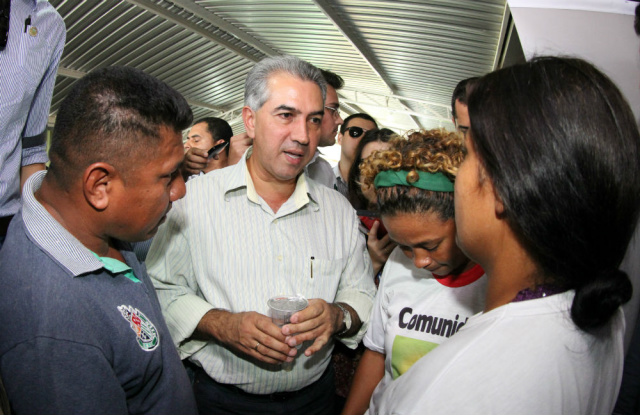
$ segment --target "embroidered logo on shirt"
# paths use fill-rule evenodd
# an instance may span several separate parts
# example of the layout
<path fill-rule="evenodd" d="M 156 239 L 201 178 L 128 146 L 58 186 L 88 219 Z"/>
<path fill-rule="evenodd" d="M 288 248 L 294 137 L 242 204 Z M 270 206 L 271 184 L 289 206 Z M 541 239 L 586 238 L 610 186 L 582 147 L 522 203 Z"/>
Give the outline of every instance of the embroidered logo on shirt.
<path fill-rule="evenodd" d="M 151 351 L 155 349 L 159 342 L 159 338 L 157 330 L 151 321 L 139 310 L 130 306 L 121 305 L 117 307 L 124 319 L 128 321 L 132 330 L 136 333 L 136 340 L 141 348 L 146 351 Z"/>

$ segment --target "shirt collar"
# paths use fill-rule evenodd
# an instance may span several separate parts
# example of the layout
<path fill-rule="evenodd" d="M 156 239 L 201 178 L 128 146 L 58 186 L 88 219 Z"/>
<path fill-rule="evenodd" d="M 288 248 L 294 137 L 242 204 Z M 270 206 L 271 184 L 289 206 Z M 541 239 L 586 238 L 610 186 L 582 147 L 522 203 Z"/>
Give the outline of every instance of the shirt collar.
<path fill-rule="evenodd" d="M 305 169 L 311 164 L 315 162 L 320 155 L 319 149 L 318 151 L 317 149 L 312 158 L 309 162 L 305 167 Z"/>
<path fill-rule="evenodd" d="M 246 189 L 247 197 L 251 202 L 259 204 L 260 200 L 259 196 L 256 191 L 247 166 L 247 159 L 252 155 L 253 147 L 249 147 L 238 163 L 230 168 L 230 175 L 224 186 L 225 200 L 229 201 L 229 194 L 234 191 L 244 188 Z M 306 180 L 306 175 L 302 173 L 297 178 L 296 186 L 294 192 L 278 211 L 278 216 L 298 210 L 309 203 L 316 212 L 319 208 L 317 194 L 318 190 L 316 185 L 312 182 Z"/>
<path fill-rule="evenodd" d="M 40 171 L 33 174 L 26 182 L 22 197 L 22 215 L 26 230 L 30 238 L 50 256 L 58 262 L 74 276 L 78 276 L 104 268 L 102 262 L 86 247 L 57 221 L 51 215 L 35 198 L 34 193 L 39 189 L 47 171 Z"/>
<path fill-rule="evenodd" d="M 127 278 L 134 282 L 139 283 L 140 281 L 135 275 L 132 269 L 126 264 L 117 259 L 108 257 L 100 257 L 94 253 L 92 254 L 102 263 L 104 268 L 112 274 L 123 274 Z"/>
<path fill-rule="evenodd" d="M 339 166 L 339 163 L 332 168 L 337 179 L 341 181 L 346 183 L 346 182 L 342 177 Z"/>

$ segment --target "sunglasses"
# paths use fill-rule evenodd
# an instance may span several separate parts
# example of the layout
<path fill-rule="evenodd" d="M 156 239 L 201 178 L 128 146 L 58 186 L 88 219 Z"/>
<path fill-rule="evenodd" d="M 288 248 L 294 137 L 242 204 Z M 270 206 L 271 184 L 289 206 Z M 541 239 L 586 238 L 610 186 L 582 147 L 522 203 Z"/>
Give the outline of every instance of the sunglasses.
<path fill-rule="evenodd" d="M 357 126 L 352 126 L 347 128 L 346 127 L 345 131 L 350 137 L 355 138 L 359 138 L 365 132 L 369 130 L 367 130 Z"/>

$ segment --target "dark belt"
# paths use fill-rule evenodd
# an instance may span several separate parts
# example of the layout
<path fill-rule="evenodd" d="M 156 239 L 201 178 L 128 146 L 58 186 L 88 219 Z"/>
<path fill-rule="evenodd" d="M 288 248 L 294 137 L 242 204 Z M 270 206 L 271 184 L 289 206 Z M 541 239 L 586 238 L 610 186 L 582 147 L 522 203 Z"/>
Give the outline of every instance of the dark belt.
<path fill-rule="evenodd" d="M 12 216 L 0 217 L 0 236 L 6 236 L 8 227 L 10 222 L 13 217 L 13 214 Z"/>
<path fill-rule="evenodd" d="M 313 383 L 295 391 L 285 392 L 277 392 L 269 394 L 255 394 L 247 392 L 233 385 L 221 383 L 216 381 L 212 378 L 201 368 L 195 365 L 191 364 L 191 366 L 196 373 L 196 383 L 199 377 L 198 375 L 207 377 L 209 381 L 220 387 L 229 391 L 229 392 L 244 396 L 251 397 L 254 399 L 263 399 L 266 401 L 286 401 L 296 396 L 303 394 L 315 386 L 320 382 L 325 379 L 326 376 L 333 376 L 332 364 L 330 363 L 319 379 Z"/>

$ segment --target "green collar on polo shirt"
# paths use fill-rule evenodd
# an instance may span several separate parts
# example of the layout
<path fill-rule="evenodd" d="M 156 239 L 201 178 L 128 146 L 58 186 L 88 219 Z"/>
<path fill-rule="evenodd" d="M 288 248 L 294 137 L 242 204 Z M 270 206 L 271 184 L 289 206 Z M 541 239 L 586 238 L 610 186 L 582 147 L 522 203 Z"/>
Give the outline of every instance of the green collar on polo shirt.
<path fill-rule="evenodd" d="M 97 259 L 102 262 L 103 265 L 106 270 L 113 274 L 124 274 L 125 277 L 138 284 L 140 281 L 135 275 L 132 269 L 126 264 L 116 259 L 108 257 L 99 257 L 96 253 L 92 252 Z"/>

